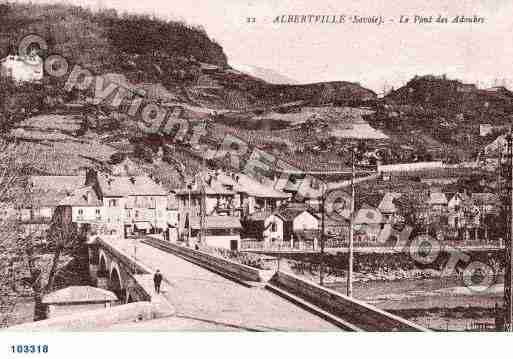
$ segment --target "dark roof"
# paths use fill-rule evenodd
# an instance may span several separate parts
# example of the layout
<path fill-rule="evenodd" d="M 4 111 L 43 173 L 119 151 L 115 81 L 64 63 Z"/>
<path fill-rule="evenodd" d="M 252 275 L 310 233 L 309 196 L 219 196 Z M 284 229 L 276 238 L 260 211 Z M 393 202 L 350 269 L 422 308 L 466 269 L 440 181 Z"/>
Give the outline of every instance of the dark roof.
<path fill-rule="evenodd" d="M 103 205 L 102 201 L 98 197 L 94 189 L 90 186 L 85 186 L 78 188 L 70 195 L 65 198 L 59 202 L 59 205 L 64 206 L 76 206 L 85 207 L 89 206 L 98 207 Z"/>
<path fill-rule="evenodd" d="M 361 191 L 357 191 L 355 194 L 355 210 L 362 208 L 365 204 L 375 208 L 377 208 L 382 200 L 383 199 L 383 195 L 379 193 L 373 192 Z"/>
<path fill-rule="evenodd" d="M 31 176 L 29 182 L 34 200 L 33 202 L 39 206 L 56 207 L 62 199 L 72 194 L 74 190 L 83 185 L 85 180 L 83 176 Z"/>

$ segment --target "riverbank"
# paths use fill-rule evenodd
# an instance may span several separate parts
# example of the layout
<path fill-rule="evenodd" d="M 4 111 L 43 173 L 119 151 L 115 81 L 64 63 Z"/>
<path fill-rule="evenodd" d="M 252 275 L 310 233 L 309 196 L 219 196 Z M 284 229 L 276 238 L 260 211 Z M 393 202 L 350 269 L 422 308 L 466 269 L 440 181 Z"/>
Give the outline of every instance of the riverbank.
<path fill-rule="evenodd" d="M 461 275 L 441 276 L 439 271 L 428 269 L 399 269 L 383 271 L 377 271 L 377 273 L 355 272 L 353 284 L 353 296 L 357 298 L 434 330 L 448 331 L 459 331 L 470 330 L 477 325 L 490 329 L 495 326 L 495 304 L 503 305 L 503 275 L 498 275 L 495 279 L 496 283 L 483 292 L 477 292 L 466 287 Z M 314 263 L 298 267 L 296 261 L 282 261 L 282 266 L 288 266 L 287 270 L 314 282 L 319 283 L 319 265 Z M 324 285 L 343 294 L 347 292 L 347 279 L 345 270 L 328 270 L 323 279 Z"/>

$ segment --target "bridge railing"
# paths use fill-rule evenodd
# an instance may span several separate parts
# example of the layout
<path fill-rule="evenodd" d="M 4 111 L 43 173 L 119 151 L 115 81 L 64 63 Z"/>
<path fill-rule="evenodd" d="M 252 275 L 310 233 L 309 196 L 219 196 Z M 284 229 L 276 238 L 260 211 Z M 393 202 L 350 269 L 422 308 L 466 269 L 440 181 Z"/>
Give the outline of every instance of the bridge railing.
<path fill-rule="evenodd" d="M 366 331 L 419 331 L 423 332 L 429 330 L 417 324 L 387 312 L 367 303 L 358 300 L 321 286 L 313 282 L 304 279 L 289 273 L 278 271 L 272 279 L 270 283 L 285 291 L 297 296 L 350 323 Z"/>
<path fill-rule="evenodd" d="M 220 273 L 231 277 L 241 282 L 246 282 L 247 284 L 261 282 L 267 282 L 276 271 L 273 269 L 261 269 L 250 266 L 200 250 L 196 250 L 188 247 L 165 241 L 153 238 L 146 238 L 143 242 L 160 249 L 180 256 L 194 263 Z"/>

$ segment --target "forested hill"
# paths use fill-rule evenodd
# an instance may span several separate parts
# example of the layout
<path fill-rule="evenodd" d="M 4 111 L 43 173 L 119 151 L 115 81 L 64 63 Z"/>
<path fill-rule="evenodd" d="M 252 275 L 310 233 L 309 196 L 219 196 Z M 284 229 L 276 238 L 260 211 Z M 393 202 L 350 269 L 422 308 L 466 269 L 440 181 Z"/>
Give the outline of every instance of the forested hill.
<path fill-rule="evenodd" d="M 0 48 L 4 51 L 19 41 L 20 37 L 26 34 L 35 33 L 46 39 L 53 51 L 66 57 L 75 63 L 83 63 L 91 65 L 103 71 L 118 70 L 123 53 L 145 55 L 158 53 L 162 56 L 177 58 L 181 57 L 188 58 L 193 57 L 199 61 L 226 67 L 227 60 L 222 48 L 207 36 L 206 32 L 200 28 L 176 21 L 166 21 L 146 15 L 120 15 L 114 10 L 93 11 L 81 7 L 61 4 L 46 5 L 11 3 L 0 4 Z"/>
<path fill-rule="evenodd" d="M 132 84 L 149 83 L 160 83 L 176 97 L 192 104 L 218 108 L 244 109 L 248 107 L 274 105 L 298 100 L 311 101 L 315 104 L 360 102 L 375 99 L 376 95 L 358 84 L 347 82 L 334 82 L 303 85 L 273 85 L 251 75 L 231 68 L 222 47 L 209 37 L 202 28 L 175 21 L 167 21 L 146 15 L 119 14 L 114 10 L 93 11 L 72 5 L 47 5 L 4 3 L 0 8 L 0 56 L 12 51 L 23 36 L 34 33 L 44 38 L 48 43 L 51 52 L 65 56 L 71 64 L 79 64 L 98 74 L 114 73 L 123 74 Z"/>

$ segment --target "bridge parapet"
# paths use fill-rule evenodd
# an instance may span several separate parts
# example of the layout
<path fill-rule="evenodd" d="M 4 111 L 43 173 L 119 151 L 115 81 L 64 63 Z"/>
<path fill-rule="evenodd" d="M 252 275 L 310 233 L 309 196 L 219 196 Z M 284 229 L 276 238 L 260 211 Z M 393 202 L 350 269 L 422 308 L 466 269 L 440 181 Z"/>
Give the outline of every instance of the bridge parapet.
<path fill-rule="evenodd" d="M 274 276 L 275 270 L 265 270 L 252 267 L 227 259 L 219 257 L 214 255 L 166 241 L 152 238 L 147 238 L 143 242 L 160 249 L 177 255 L 191 262 L 228 277 L 236 281 L 249 286 L 262 286 Z"/>
<path fill-rule="evenodd" d="M 155 317 L 172 314 L 174 310 L 170 304 L 164 299 L 162 295 L 156 294 L 153 287 L 153 270 L 129 255 L 124 248 L 120 239 L 106 237 L 96 236 L 89 242 L 89 265 L 91 277 L 96 280 L 97 286 L 114 291 L 124 303 L 147 301 L 152 303 Z"/>
<path fill-rule="evenodd" d="M 353 324 L 362 330 L 378 332 L 383 331 L 419 331 L 424 332 L 429 330 L 423 327 L 405 319 L 392 314 L 367 303 L 360 301 L 319 285 L 313 282 L 301 278 L 290 273 L 278 271 L 272 279 L 270 283 L 307 301 Z"/>

